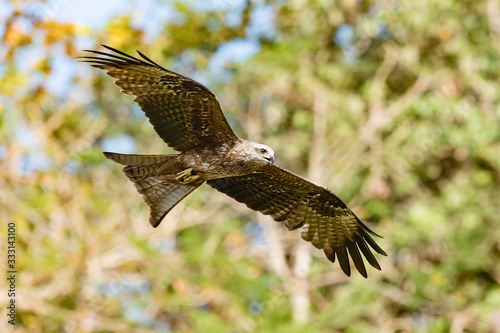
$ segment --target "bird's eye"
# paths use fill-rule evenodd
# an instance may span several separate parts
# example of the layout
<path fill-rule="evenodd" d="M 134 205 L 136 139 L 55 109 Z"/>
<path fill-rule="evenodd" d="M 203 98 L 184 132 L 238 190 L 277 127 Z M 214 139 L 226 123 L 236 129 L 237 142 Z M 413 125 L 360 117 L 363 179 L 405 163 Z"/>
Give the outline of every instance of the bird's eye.
<path fill-rule="evenodd" d="M 261 148 L 260 152 L 264 154 L 267 153 L 267 150 L 263 148 Z"/>

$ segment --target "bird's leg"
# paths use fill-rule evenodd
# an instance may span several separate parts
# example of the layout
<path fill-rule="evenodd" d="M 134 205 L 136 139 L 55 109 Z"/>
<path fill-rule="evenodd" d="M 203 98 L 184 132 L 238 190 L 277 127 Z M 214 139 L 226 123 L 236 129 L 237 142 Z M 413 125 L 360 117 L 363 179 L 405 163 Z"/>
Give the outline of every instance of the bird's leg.
<path fill-rule="evenodd" d="M 176 174 L 177 176 L 175 179 L 182 184 L 188 184 L 192 182 L 200 177 L 199 175 L 193 175 L 192 173 L 193 169 L 192 168 L 188 168 Z"/>

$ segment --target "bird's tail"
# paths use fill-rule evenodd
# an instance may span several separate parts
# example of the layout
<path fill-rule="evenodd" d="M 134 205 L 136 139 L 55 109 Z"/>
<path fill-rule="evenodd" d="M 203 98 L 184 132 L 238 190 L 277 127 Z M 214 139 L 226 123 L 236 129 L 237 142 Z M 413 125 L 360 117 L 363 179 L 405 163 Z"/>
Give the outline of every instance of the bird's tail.
<path fill-rule="evenodd" d="M 178 203 L 189 194 L 196 189 L 199 185 L 187 185 L 161 179 L 156 176 L 159 168 L 170 159 L 178 156 L 179 154 L 157 155 L 120 154 L 116 153 L 104 152 L 105 157 L 120 164 L 125 165 L 123 171 L 127 177 L 131 180 L 138 192 L 142 194 L 143 198 L 150 207 L 150 223 L 153 227 L 157 227 L 169 211 Z"/>

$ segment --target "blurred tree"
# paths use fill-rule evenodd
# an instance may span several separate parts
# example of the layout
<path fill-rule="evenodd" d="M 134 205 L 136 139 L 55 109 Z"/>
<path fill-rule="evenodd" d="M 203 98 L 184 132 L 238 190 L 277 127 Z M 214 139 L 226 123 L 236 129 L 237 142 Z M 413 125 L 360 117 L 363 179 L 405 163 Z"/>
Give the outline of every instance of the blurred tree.
<path fill-rule="evenodd" d="M 497 1 L 396 2 L 392 1 L 293 1 L 285 2 L 219 2 L 213 6 L 190 2 L 152 3 L 150 12 L 167 10 L 170 15 L 157 34 L 148 33 L 147 13 L 142 5 L 109 19 L 104 28 L 58 20 L 57 11 L 75 4 L 16 2 L 2 4 L 0 87 L 0 220 L 17 224 L 18 310 L 19 331 L 42 332 L 144 331 L 205 332 L 360 332 L 371 331 L 500 332 L 500 229 L 499 225 L 500 179 L 500 6 Z M 116 167 L 102 157 L 102 147 L 122 147 L 124 152 L 158 153 L 162 143 L 130 98 L 120 96 L 108 78 L 73 61 L 81 48 L 95 48 L 100 42 L 130 52 L 138 48 L 160 64 L 202 81 L 217 93 L 230 122 L 240 135 L 270 145 L 277 153 L 277 163 L 334 189 L 365 221 L 377 223 L 374 229 L 385 237 L 381 244 L 390 256 L 381 262 L 382 272 L 370 271 L 368 281 L 360 277 L 347 278 L 320 253 L 300 246 L 298 233 L 287 233 L 277 224 L 218 194 L 200 189 L 172 211 L 162 227 L 152 230 L 147 222 L 147 208 Z M 6 248 L 6 227 L 2 228 L 1 247 Z M 11 328 L 3 319 L 2 331 Z"/>

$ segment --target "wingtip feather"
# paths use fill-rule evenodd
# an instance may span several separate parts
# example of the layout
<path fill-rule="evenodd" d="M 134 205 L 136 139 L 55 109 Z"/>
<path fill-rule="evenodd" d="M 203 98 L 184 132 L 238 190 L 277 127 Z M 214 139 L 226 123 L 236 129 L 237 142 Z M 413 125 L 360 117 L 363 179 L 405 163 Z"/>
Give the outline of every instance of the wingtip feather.
<path fill-rule="evenodd" d="M 348 250 L 354 264 L 359 273 L 364 277 L 367 278 L 367 273 L 362 257 L 358 248 L 355 242 L 348 242 L 347 245 Z"/>

